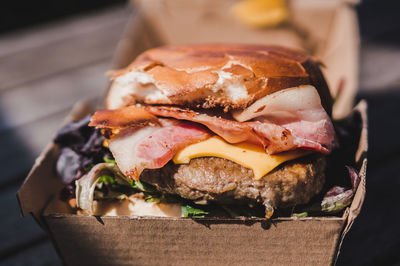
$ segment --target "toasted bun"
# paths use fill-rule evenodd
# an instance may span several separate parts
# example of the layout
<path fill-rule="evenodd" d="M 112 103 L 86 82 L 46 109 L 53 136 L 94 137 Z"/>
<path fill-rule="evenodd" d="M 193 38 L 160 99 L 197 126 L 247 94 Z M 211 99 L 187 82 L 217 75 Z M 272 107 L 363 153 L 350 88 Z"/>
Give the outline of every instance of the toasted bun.
<path fill-rule="evenodd" d="M 200 107 L 205 108 L 221 107 L 227 110 L 232 109 L 245 108 L 256 100 L 264 96 L 280 90 L 301 85 L 310 84 L 316 87 L 321 97 L 324 108 L 330 113 L 332 102 L 327 85 L 319 68 L 319 63 L 300 51 L 277 46 L 212 44 L 204 45 L 167 46 L 149 50 L 140 55 L 131 65 L 124 69 L 112 72 L 113 82 L 106 101 L 107 107 L 112 109 L 136 103 L 157 104 L 169 104 Z"/>

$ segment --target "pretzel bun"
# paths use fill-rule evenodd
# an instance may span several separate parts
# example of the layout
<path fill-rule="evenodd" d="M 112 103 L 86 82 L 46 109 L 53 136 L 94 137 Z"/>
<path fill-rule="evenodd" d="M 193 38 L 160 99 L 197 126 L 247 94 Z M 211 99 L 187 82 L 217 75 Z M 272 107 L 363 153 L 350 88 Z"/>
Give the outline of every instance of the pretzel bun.
<path fill-rule="evenodd" d="M 278 46 L 257 45 L 205 44 L 199 45 L 167 46 L 151 49 L 141 54 L 126 68 L 112 72 L 113 81 L 106 100 L 106 108 L 113 109 L 138 103 L 172 105 L 203 108 L 222 108 L 226 111 L 232 109 L 243 109 L 262 97 L 280 90 L 301 85 L 313 85 L 319 92 L 325 110 L 330 114 L 332 106 L 332 101 L 328 87 L 319 67 L 320 63 L 301 51 Z"/>

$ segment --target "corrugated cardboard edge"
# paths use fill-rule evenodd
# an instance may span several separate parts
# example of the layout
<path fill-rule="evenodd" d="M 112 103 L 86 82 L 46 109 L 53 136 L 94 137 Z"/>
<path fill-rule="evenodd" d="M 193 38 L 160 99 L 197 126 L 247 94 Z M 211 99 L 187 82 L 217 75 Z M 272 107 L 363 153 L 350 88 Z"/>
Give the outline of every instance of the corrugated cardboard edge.
<path fill-rule="evenodd" d="M 360 136 L 359 147 L 356 153 L 356 163 L 361 163 L 361 167 L 359 173 L 361 177 L 361 180 L 355 194 L 350 208 L 346 210 L 347 216 L 347 222 L 340 239 L 337 250 L 338 250 L 333 264 L 336 264 L 344 238 L 348 232 L 351 228 L 355 220 L 360 213 L 365 198 L 366 192 L 366 177 L 367 163 L 368 141 L 368 129 L 367 108 L 367 104 L 365 100 L 361 100 L 354 109 L 356 111 L 361 115 L 362 125 L 361 134 Z"/>

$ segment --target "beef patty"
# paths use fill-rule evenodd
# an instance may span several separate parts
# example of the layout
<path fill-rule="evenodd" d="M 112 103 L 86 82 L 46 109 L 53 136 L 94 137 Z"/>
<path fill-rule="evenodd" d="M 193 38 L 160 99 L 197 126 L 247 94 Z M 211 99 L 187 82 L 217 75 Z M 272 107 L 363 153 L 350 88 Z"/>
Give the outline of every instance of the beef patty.
<path fill-rule="evenodd" d="M 246 202 L 255 202 L 274 207 L 287 207 L 307 203 L 311 197 L 320 192 L 325 181 L 325 174 L 326 160 L 325 156 L 313 155 L 284 163 L 269 173 L 259 180 L 255 180 L 253 176 L 253 171 L 233 162 L 222 158 L 212 157 L 207 157 L 192 159 L 189 164 L 183 164 L 177 165 L 171 162 L 160 169 L 145 170 L 141 175 L 140 179 L 155 186 L 158 190 L 171 194 L 176 194 L 184 198 L 196 201 L 211 201 L 223 203 L 230 203 L 239 201 Z"/>

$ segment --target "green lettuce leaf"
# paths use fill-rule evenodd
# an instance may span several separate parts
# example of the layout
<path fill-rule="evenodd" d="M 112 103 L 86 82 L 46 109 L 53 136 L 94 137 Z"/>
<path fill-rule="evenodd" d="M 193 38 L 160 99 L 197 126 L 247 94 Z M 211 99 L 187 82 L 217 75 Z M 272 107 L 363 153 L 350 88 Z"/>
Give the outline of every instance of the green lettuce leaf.
<path fill-rule="evenodd" d="M 106 155 L 106 156 L 103 157 L 103 159 L 105 163 L 109 163 L 116 164 L 115 159 L 111 158 Z"/>
<path fill-rule="evenodd" d="M 102 184 L 108 185 L 114 189 L 116 189 L 120 188 L 120 185 L 116 180 L 114 176 L 107 175 L 103 175 L 101 176 L 100 176 L 97 182 L 101 185 Z"/>
<path fill-rule="evenodd" d="M 303 212 L 299 213 L 293 213 L 292 216 L 299 218 L 301 218 L 308 217 L 308 213 L 306 212 Z"/>
<path fill-rule="evenodd" d="M 209 213 L 205 211 L 197 208 L 195 208 L 189 205 L 185 205 L 187 206 L 181 206 L 182 213 L 182 217 L 189 217 L 193 218 L 197 217 L 198 218 L 203 217 Z"/>
<path fill-rule="evenodd" d="M 157 191 L 154 187 L 146 183 L 144 183 L 139 180 L 130 180 L 130 183 L 132 187 L 143 192 L 152 193 Z"/>

